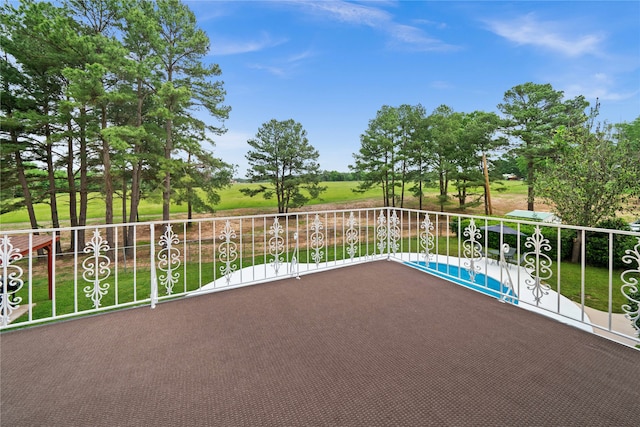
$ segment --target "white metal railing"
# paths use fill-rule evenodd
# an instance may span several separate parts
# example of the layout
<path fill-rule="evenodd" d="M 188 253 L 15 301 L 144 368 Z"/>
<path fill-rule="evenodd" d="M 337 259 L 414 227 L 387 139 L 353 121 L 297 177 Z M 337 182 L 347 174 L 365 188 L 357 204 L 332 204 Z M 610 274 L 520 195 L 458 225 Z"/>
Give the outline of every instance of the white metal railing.
<path fill-rule="evenodd" d="M 390 208 L 373 208 L 294 213 L 286 215 L 261 215 L 50 229 L 5 231 L 0 233 L 0 329 L 6 329 L 136 305 L 155 305 L 160 301 L 181 296 L 229 289 L 285 277 L 296 277 L 316 271 L 380 259 L 400 261 L 447 278 L 505 301 L 620 340 L 630 345 L 640 344 L 638 336 L 640 288 L 640 233 L 560 225 L 508 219 Z M 576 235 L 586 244 L 580 246 L 580 264 L 567 262 Z"/>

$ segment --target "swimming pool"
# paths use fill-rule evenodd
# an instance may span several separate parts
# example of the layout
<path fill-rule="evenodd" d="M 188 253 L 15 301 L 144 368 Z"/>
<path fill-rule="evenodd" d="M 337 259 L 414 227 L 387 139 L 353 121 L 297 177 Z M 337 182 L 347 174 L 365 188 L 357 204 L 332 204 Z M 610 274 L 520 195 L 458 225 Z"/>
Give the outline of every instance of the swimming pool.
<path fill-rule="evenodd" d="M 466 269 L 453 265 L 431 262 L 427 265 L 423 260 L 419 262 L 406 262 L 405 264 L 415 267 L 427 272 L 478 291 L 498 299 L 502 298 L 506 298 L 514 304 L 518 304 L 518 299 L 514 292 L 506 286 L 502 285 L 499 280 L 481 273 L 476 273 L 474 282 L 470 282 L 470 275 Z"/>

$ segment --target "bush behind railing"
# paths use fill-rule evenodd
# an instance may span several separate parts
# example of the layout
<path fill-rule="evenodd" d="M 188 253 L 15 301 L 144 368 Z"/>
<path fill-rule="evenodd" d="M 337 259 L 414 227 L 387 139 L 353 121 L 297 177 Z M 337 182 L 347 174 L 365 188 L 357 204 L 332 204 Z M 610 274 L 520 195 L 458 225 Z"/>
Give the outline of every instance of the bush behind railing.
<path fill-rule="evenodd" d="M 549 254 L 558 254 L 558 233 L 560 233 L 560 259 L 565 260 L 571 258 L 572 247 L 576 234 L 575 230 L 566 229 L 562 229 L 552 226 L 546 226 L 542 224 L 537 225 L 494 220 L 488 220 L 486 224 L 482 221 L 480 224 L 476 223 L 481 235 L 480 240 L 487 248 L 500 249 L 500 233 L 492 232 L 487 232 L 480 227 L 502 224 L 512 228 L 526 235 L 527 236 L 519 236 L 511 234 L 504 234 L 502 243 L 506 243 L 513 248 L 518 248 L 518 241 L 520 254 L 530 251 L 525 245 L 528 236 L 533 236 L 538 225 L 543 236 L 548 240 L 550 248 Z M 466 218 L 454 218 L 450 223 L 450 230 L 457 235 L 458 231 L 464 232 L 465 228 L 469 226 L 471 220 Z"/>

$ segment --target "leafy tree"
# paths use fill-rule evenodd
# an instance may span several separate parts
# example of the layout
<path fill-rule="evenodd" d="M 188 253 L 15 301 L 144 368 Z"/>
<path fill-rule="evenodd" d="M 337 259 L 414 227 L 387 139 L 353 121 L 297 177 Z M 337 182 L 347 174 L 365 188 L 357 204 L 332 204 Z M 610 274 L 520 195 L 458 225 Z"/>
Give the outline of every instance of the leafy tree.
<path fill-rule="evenodd" d="M 422 158 L 418 155 L 422 152 L 419 147 L 424 144 L 424 135 L 422 131 L 426 112 L 422 105 L 413 106 L 408 104 L 404 104 L 397 108 L 398 118 L 398 127 L 397 131 L 398 149 L 399 175 L 401 184 L 400 195 L 400 207 L 404 207 L 405 186 L 412 175 L 412 166 L 417 162 L 415 157 Z"/>
<path fill-rule="evenodd" d="M 123 200 L 123 222 L 127 219 L 126 205 L 127 197 L 131 198 L 129 221 L 137 221 L 139 202 L 145 193 L 158 188 L 158 174 L 164 181 L 164 196 L 170 195 L 170 174 L 183 169 L 184 159 L 190 156 L 207 177 L 207 181 L 201 183 L 210 200 L 216 199 L 213 188 L 229 177 L 228 166 L 201 146 L 195 147 L 191 129 L 198 129 L 200 136 L 196 146 L 225 131 L 224 127 L 208 126 L 191 116 L 194 110 L 205 111 L 221 121 L 228 116 L 229 108 L 222 105 L 225 93 L 221 83 L 213 80 L 220 72 L 218 65 L 206 65 L 202 62 L 209 49 L 209 41 L 205 33 L 197 27 L 193 13 L 179 0 L 146 1 L 98 0 L 62 0 L 62 7 L 32 0 L 20 0 L 0 5 L 0 36 L 2 83 L 1 137 L 3 141 L 1 178 L 13 188 L 22 187 L 22 198 L 28 209 L 38 198 L 39 183 L 29 181 L 25 165 L 35 161 L 47 174 L 46 182 L 53 226 L 59 227 L 57 197 L 60 192 L 69 192 L 71 226 L 86 223 L 87 202 L 93 180 L 100 177 L 106 206 L 105 223 L 113 223 L 113 196 L 118 186 Z M 133 229 L 125 233 L 125 246 L 129 245 Z M 168 206 L 166 202 L 163 216 L 167 218 Z M 11 209 L 17 203 L 3 205 Z M 78 244 L 83 245 L 80 231 Z M 37 227 L 33 213 L 32 226 Z"/>
<path fill-rule="evenodd" d="M 275 194 L 277 199 L 278 213 L 288 213 L 289 209 L 302 206 L 310 200 L 317 198 L 326 188 L 319 185 L 320 172 L 317 160 L 319 155 L 316 149 L 308 142 L 307 135 L 301 124 L 291 119 L 284 121 L 278 121 L 273 119 L 260 127 L 254 139 L 249 139 L 248 144 L 253 148 L 246 155 L 250 168 L 246 175 L 250 181 L 260 183 L 259 188 L 255 189 L 241 189 L 243 193 L 252 197 L 261 193 L 265 199 L 270 199 Z M 302 190 L 306 191 L 310 196 L 305 195 Z"/>
<path fill-rule="evenodd" d="M 205 32 L 197 26 L 195 15 L 189 8 L 178 0 L 158 0 L 156 4 L 156 16 L 159 23 L 160 35 L 156 51 L 160 66 L 157 74 L 160 84 L 156 92 L 163 107 L 156 111 L 163 118 L 165 135 L 164 161 L 160 166 L 164 175 L 163 192 L 163 220 L 168 220 L 170 215 L 171 173 L 175 167 L 172 163 L 172 154 L 176 148 L 174 138 L 174 121 L 193 107 L 201 107 L 217 119 L 221 120 L 228 117 L 229 108 L 219 105 L 224 97 L 224 91 L 220 83 L 212 83 L 209 78 L 222 74 L 217 64 L 207 66 L 202 62 L 209 49 L 209 39 Z M 210 130 L 222 132 L 222 129 L 211 128 Z"/>
<path fill-rule="evenodd" d="M 57 197 L 58 189 L 56 173 L 56 150 L 59 139 L 58 117 L 65 84 L 61 71 L 72 57 L 69 53 L 66 42 L 76 30 L 75 23 L 59 8 L 47 3 L 25 0 L 15 7 L 10 3 L 3 4 L 0 16 L 2 27 L 2 46 L 4 59 L 12 65 L 11 70 L 20 72 L 21 76 L 13 76 L 8 91 L 14 92 L 27 101 L 11 112 L 15 132 L 19 130 L 20 134 L 14 134 L 13 142 L 22 145 L 21 150 L 29 160 L 45 165 L 48 199 L 53 227 L 60 227 Z M 20 169 L 25 163 L 16 157 L 16 167 Z M 25 191 L 25 200 L 27 203 L 30 197 Z M 10 67 L 2 70 L 9 71 Z"/>
<path fill-rule="evenodd" d="M 453 176 L 455 186 L 458 192 L 457 196 L 462 210 L 468 205 L 467 197 L 469 196 L 468 190 L 475 188 L 482 188 L 484 193 L 477 198 L 484 196 L 485 213 L 489 214 L 489 202 L 488 197 L 489 191 L 486 187 L 483 168 L 483 159 L 486 159 L 486 154 L 506 144 L 505 138 L 497 137 L 496 133 L 501 124 L 500 118 L 494 113 L 489 113 L 481 111 L 474 112 L 462 115 L 462 122 L 456 137 L 456 147 L 451 161 L 457 167 Z M 477 203 L 475 200 L 472 204 Z"/>
<path fill-rule="evenodd" d="M 28 93 L 29 84 L 26 77 L 9 59 L 7 52 L 3 50 L 3 54 L 0 58 L 0 70 L 2 77 L 2 84 L 0 88 L 0 109 L 1 113 L 0 128 L 0 189 L 0 214 L 12 211 L 24 205 L 27 210 L 30 222 L 32 228 L 38 228 L 37 221 L 33 204 L 44 200 L 46 192 L 42 192 L 34 197 L 32 186 L 29 185 L 29 160 L 33 155 L 29 147 L 35 146 L 35 142 L 30 137 L 23 115 L 33 107 L 33 102 Z M 11 43 L 3 36 L 0 43 L 1 48 Z M 6 21 L 0 20 L 3 30 L 0 34 L 7 34 L 5 30 Z M 38 170 L 36 166 L 31 163 L 31 168 Z"/>
<path fill-rule="evenodd" d="M 500 177 L 503 175 L 509 175 L 522 176 L 522 172 L 519 166 L 518 159 L 514 152 L 505 152 L 498 158 L 492 161 L 493 169 L 493 173 Z"/>
<path fill-rule="evenodd" d="M 187 203 L 188 220 L 193 218 L 193 211 L 200 212 L 213 212 L 215 204 L 219 203 L 220 197 L 217 190 L 229 185 L 233 177 L 234 167 L 215 157 L 202 147 L 202 142 L 207 141 L 213 144 L 211 140 L 206 137 L 204 123 L 188 120 L 183 127 L 178 127 L 180 138 L 180 145 L 187 155 L 186 161 L 182 161 L 182 167 L 178 169 L 178 180 L 173 198 L 178 204 Z M 197 124 L 200 126 L 192 126 Z"/>
<path fill-rule="evenodd" d="M 563 92 L 554 90 L 550 84 L 537 84 L 529 82 L 515 87 L 505 92 L 503 102 L 498 105 L 498 109 L 505 115 L 504 130 L 506 134 L 512 137 L 515 145 L 514 151 L 525 160 L 526 180 L 528 187 L 527 206 L 528 210 L 534 211 L 535 194 L 534 187 L 537 173 L 546 159 L 553 154 L 552 138 L 554 130 L 561 126 L 568 128 L 579 126 L 587 120 L 585 110 L 589 105 L 582 95 L 565 101 Z"/>
<path fill-rule="evenodd" d="M 66 0 L 65 6 L 79 25 L 76 34 L 71 34 L 68 43 L 75 54 L 75 61 L 61 72 L 68 82 L 66 90 L 68 114 L 67 123 L 68 128 L 67 173 L 69 188 L 71 225 L 85 225 L 87 218 L 89 187 L 89 170 L 101 168 L 103 177 L 102 184 L 105 201 L 105 224 L 113 224 L 113 197 L 114 193 L 111 162 L 111 150 L 110 141 L 104 133 L 110 124 L 108 112 L 110 104 L 119 97 L 118 91 L 114 90 L 121 75 L 119 71 L 124 65 L 127 52 L 119 41 L 110 36 L 116 29 L 123 12 L 119 0 Z M 80 181 L 80 204 L 79 215 L 76 211 L 76 197 L 74 163 L 76 158 L 80 159 L 79 171 Z M 109 227 L 106 231 L 107 242 L 114 242 L 114 231 Z M 84 230 L 79 230 L 77 243 L 80 247 L 84 246 Z M 74 136 L 71 126 L 70 120 L 75 121 L 78 129 Z M 78 149 L 74 151 L 73 140 L 75 136 L 78 140 Z"/>
<path fill-rule="evenodd" d="M 383 206 L 395 206 L 395 191 L 397 176 L 395 133 L 398 127 L 398 118 L 396 109 L 389 106 L 383 106 L 377 113 L 375 118 L 370 120 L 368 128 L 361 136 L 361 146 L 358 153 L 353 154 L 355 164 L 349 166 L 352 171 L 361 174 L 362 180 L 355 191 L 363 192 L 375 186 L 380 185 L 383 195 Z"/>
<path fill-rule="evenodd" d="M 153 72 L 158 66 L 159 61 L 154 49 L 159 43 L 159 22 L 148 18 L 154 16 L 154 4 L 146 1 L 126 3 L 123 19 L 119 23 L 123 46 L 129 53 L 122 69 L 123 78 L 117 90 L 120 95 L 119 102 L 114 102 L 111 107 L 113 125 L 102 133 L 121 154 L 115 162 L 120 172 L 117 174 L 121 180 L 122 222 L 137 222 L 139 204 L 144 195 L 142 183 L 153 184 L 157 176 L 147 173 L 143 180 L 143 173 L 156 168 L 152 167 L 158 157 L 163 156 L 160 140 L 160 129 L 153 113 L 156 102 L 154 94 L 157 82 Z M 134 228 L 128 228 L 124 233 L 125 247 L 129 247 L 134 237 Z M 127 200 L 129 200 L 129 211 L 127 215 Z"/>
<path fill-rule="evenodd" d="M 593 227 L 601 221 L 614 218 L 617 213 L 623 210 L 638 185 L 637 153 L 630 150 L 630 145 L 614 141 L 611 132 L 611 126 L 599 125 L 594 128 L 590 124 L 579 128 L 568 129 L 561 126 L 555 134 L 554 142 L 558 155 L 552 162 L 546 162 L 544 172 L 536 182 L 536 191 L 553 207 L 553 211 L 567 224 Z M 582 233 L 578 233 L 572 258 L 575 263 L 579 260 Z"/>
<path fill-rule="evenodd" d="M 411 170 L 416 162 L 414 155 L 419 151 L 420 140 L 423 136 L 422 129 L 425 112 L 421 105 L 413 106 L 405 104 L 398 107 L 383 106 L 376 114 L 376 118 L 370 121 L 368 129 L 361 136 L 361 147 L 358 153 L 354 154 L 355 163 L 349 168 L 356 173 L 361 174 L 363 180 L 355 191 L 365 191 L 378 185 L 382 188 L 383 196 L 383 202 L 385 206 L 396 206 L 396 202 L 400 203 L 401 208 L 404 203 L 405 185 L 414 175 Z"/>
<path fill-rule="evenodd" d="M 635 181 L 635 185 L 632 189 L 632 192 L 638 197 L 636 200 L 639 206 L 640 204 L 640 116 L 630 123 L 622 123 L 615 126 L 617 140 L 619 144 L 624 145 L 631 156 L 629 163 L 633 169 L 630 172 L 635 174 L 639 178 Z"/>
<path fill-rule="evenodd" d="M 439 192 L 438 200 L 442 213 L 444 210 L 444 205 L 449 198 L 448 191 L 451 175 L 455 170 L 455 165 L 454 160 L 456 157 L 457 138 L 461 128 L 463 114 L 454 112 L 450 107 L 444 105 L 439 105 L 427 119 L 429 124 L 431 149 L 431 156 L 430 160 L 433 170 L 437 177 Z"/>

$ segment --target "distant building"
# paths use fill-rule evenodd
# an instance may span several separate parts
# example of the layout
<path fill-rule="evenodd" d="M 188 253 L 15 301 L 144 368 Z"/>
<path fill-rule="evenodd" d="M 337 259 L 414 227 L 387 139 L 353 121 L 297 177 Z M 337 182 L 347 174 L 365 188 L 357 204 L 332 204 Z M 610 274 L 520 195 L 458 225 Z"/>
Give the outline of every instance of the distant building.
<path fill-rule="evenodd" d="M 561 223 L 561 219 L 553 213 L 547 212 L 540 212 L 524 210 L 515 210 L 510 212 L 505 215 L 507 217 L 511 217 L 521 219 L 551 223 Z"/>

